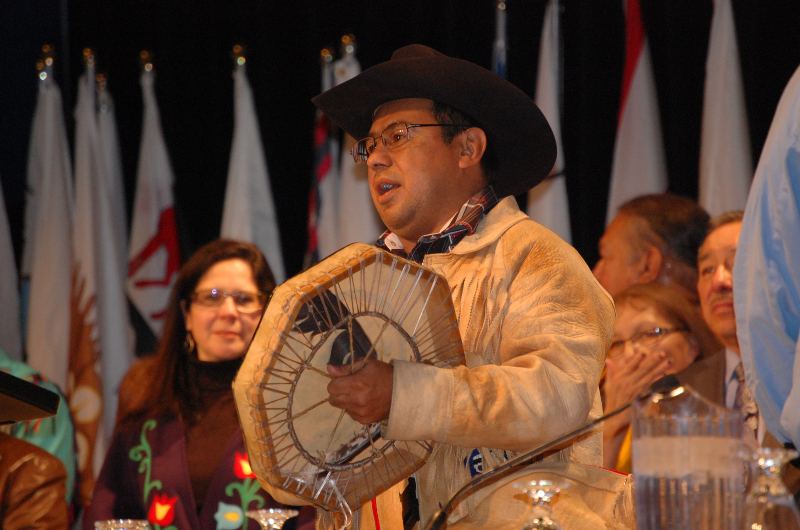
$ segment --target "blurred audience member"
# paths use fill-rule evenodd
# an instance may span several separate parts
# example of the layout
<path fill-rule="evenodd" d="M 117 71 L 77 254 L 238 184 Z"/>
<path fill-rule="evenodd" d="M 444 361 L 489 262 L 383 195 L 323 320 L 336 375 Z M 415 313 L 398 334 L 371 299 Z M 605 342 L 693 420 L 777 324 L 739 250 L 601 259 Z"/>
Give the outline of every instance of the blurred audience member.
<path fill-rule="evenodd" d="M 30 443 L 4 433 L 0 433 L 0 527 L 4 530 L 66 530 L 70 523 L 66 495 L 67 472 L 62 462 L 50 453 Z"/>
<path fill-rule="evenodd" d="M 599 259 L 593 270 L 594 275 L 605 289 L 614 296 L 633 284 L 655 282 L 676 287 L 693 303 L 697 303 L 696 281 L 697 250 L 704 237 L 709 215 L 694 201 L 680 196 L 664 193 L 637 197 L 623 204 L 599 241 Z"/>
<path fill-rule="evenodd" d="M 57 386 L 27 364 L 10 359 L 4 351 L 0 348 L 0 370 L 38 385 L 59 395 L 60 401 L 57 414 L 52 417 L 0 426 L 0 433 L 4 433 L 26 441 L 41 448 L 60 459 L 64 466 L 67 474 L 66 483 L 65 498 L 68 504 L 72 504 L 77 467 L 74 424 L 65 398 Z"/>
<path fill-rule="evenodd" d="M 246 510 L 280 506 L 259 485 L 251 469 L 245 448 L 233 397 L 232 382 L 256 329 L 268 296 L 276 285 L 263 254 L 254 245 L 219 239 L 204 246 L 182 267 L 172 293 L 166 315 L 164 335 L 156 355 L 133 365 L 121 384 L 116 432 L 97 482 L 92 501 L 84 518 L 84 529 L 92 529 L 95 521 L 113 519 L 148 519 L 153 526 L 203 529 L 226 528 L 258 528 L 257 522 L 244 518 Z M 314 525 L 314 509 L 304 506 L 298 528 L 311 529 Z"/>
<path fill-rule="evenodd" d="M 798 337 L 800 333 L 800 118 L 800 68 L 798 68 L 787 85 L 777 107 L 755 174 L 746 208 L 734 270 L 735 304 L 739 343 L 748 385 L 758 403 L 768 429 L 782 442 L 790 442 L 800 448 L 800 371 Z"/>
<path fill-rule="evenodd" d="M 617 314 L 613 341 L 606 362 L 606 376 L 604 386 L 604 412 L 608 413 L 629 402 L 645 390 L 660 377 L 678 372 L 697 360 L 713 354 L 721 348 L 696 309 L 677 289 L 655 283 L 632 285 L 614 298 Z M 604 466 L 627 473 L 631 473 L 631 437 L 630 428 L 632 413 L 629 409 L 604 421 Z"/>

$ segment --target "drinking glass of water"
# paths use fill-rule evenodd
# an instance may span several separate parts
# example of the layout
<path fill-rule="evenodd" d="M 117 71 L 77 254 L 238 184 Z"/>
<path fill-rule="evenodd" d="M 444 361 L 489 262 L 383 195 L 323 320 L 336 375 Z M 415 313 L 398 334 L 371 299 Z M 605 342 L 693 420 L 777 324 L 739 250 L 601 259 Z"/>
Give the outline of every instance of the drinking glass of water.
<path fill-rule="evenodd" d="M 150 523 L 146 520 L 122 519 L 111 519 L 113 520 L 98 521 L 94 523 L 95 530 L 151 530 Z"/>
<path fill-rule="evenodd" d="M 268 508 L 270 509 L 263 509 L 247 511 L 244 515 L 257 521 L 263 530 L 281 530 L 285 522 L 289 519 L 298 515 L 300 513 L 296 510 L 290 509 Z"/>
<path fill-rule="evenodd" d="M 781 480 L 782 471 L 785 464 L 798 456 L 797 452 L 779 448 L 773 449 L 761 448 L 751 455 L 754 466 L 754 478 L 753 485 L 746 497 L 744 503 L 744 521 L 743 530 L 800 530 L 800 514 L 793 498 Z"/>
<path fill-rule="evenodd" d="M 525 482 L 515 483 L 514 486 L 523 491 L 532 499 L 533 505 L 528 520 L 521 530 L 562 530 L 562 526 L 555 519 L 552 511 L 551 500 L 560 493 L 561 490 L 569 485 L 565 481 L 536 479 Z"/>

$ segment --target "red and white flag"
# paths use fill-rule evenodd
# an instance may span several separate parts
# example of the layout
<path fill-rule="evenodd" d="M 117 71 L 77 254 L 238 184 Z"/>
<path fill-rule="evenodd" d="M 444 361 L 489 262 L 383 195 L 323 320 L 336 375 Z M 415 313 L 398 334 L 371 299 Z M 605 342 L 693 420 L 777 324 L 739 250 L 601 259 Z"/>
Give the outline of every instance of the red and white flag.
<path fill-rule="evenodd" d="M 263 150 L 252 91 L 245 72 L 245 65 L 238 65 L 233 74 L 235 86 L 234 97 L 235 114 L 234 119 L 234 131 L 220 233 L 220 237 L 235 239 L 255 244 L 264 254 L 277 283 L 282 283 L 286 278 L 281 247 L 279 227 L 275 206 L 272 194 L 266 160 Z"/>
<path fill-rule="evenodd" d="M 22 351 L 22 342 L 20 314 L 19 280 L 2 187 L 0 185 L 0 309 L 0 348 L 12 359 L 19 361 L 23 360 Z"/>
<path fill-rule="evenodd" d="M 699 203 L 713 216 L 732 210 L 743 210 L 746 204 L 753 173 L 748 124 L 737 41 L 737 37 L 731 0 L 715 0 L 715 7 L 712 21 L 706 68 L 699 169 Z"/>
<path fill-rule="evenodd" d="M 657 96 L 650 55 L 640 10 L 639 0 L 626 0 L 626 51 L 621 100 L 608 201 L 607 224 L 615 217 L 618 207 L 628 200 L 641 195 L 666 191 L 668 183 Z"/>
<path fill-rule="evenodd" d="M 356 164 L 349 151 L 356 140 L 345 134 L 342 144 L 339 173 L 340 179 L 339 184 L 336 223 L 336 242 L 334 251 L 354 242 L 373 243 L 385 230 L 372 201 L 369 184 L 366 164 Z M 334 63 L 334 84 L 338 85 L 351 79 L 360 73 L 361 69 L 354 52 L 348 52 L 344 57 Z"/>
<path fill-rule="evenodd" d="M 536 103 L 548 121 L 555 136 L 557 147 L 557 159 L 549 177 L 528 192 L 527 214 L 535 221 L 550 229 L 567 242 L 571 244 L 571 231 L 567 193 L 564 171 L 564 156 L 561 135 L 560 113 L 561 109 L 561 73 L 560 69 L 559 8 L 558 0 L 549 0 L 546 8 L 540 45 L 536 92 Z"/>
<path fill-rule="evenodd" d="M 72 173 L 60 91 L 50 75 L 39 83 L 39 91 L 32 129 L 28 160 L 26 218 L 23 267 L 23 275 L 29 278 L 28 316 L 26 330 L 26 349 L 28 363 L 66 392 L 67 386 L 67 371 L 71 331 L 70 326 L 72 274 L 72 239 L 74 222 Z"/>
<path fill-rule="evenodd" d="M 313 133 L 314 151 L 314 170 L 309 199 L 308 222 L 308 244 L 304 264 L 306 268 L 339 249 L 334 248 L 335 205 L 338 201 L 338 171 L 339 143 L 334 132 L 334 127 L 329 118 L 317 108 Z M 322 92 L 326 91 L 332 87 L 333 77 L 329 50 L 323 50 L 325 59 L 322 64 Z"/>
<path fill-rule="evenodd" d="M 144 102 L 144 114 L 129 250 L 127 292 L 131 301 L 156 336 L 161 338 L 166 310 L 171 289 L 180 267 L 180 258 L 173 200 L 173 174 L 162 132 L 159 113 L 154 91 L 154 71 L 144 71 L 141 76 Z"/>

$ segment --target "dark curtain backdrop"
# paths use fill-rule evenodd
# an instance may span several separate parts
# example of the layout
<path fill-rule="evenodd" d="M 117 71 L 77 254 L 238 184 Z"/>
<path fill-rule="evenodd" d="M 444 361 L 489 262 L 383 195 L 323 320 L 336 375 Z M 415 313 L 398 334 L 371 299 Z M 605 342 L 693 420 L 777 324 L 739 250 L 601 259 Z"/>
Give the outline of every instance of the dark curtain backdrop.
<path fill-rule="evenodd" d="M 408 0 L 398 3 L 372 1 L 158 0 L 27 0 L 1 3 L 0 12 L 0 172 L 17 255 L 21 249 L 26 157 L 36 92 L 35 65 L 42 43 L 55 44 L 57 52 L 56 78 L 63 92 L 71 142 L 76 80 L 82 71 L 81 50 L 87 46 L 95 48 L 98 71 L 108 76 L 108 88 L 115 99 L 129 212 L 133 197 L 142 118 L 138 55 L 143 48 L 152 51 L 157 74 L 156 85 L 164 132 L 175 175 L 175 193 L 183 255 L 218 236 L 233 126 L 233 91 L 231 49 L 237 43 L 247 46 L 247 73 L 254 90 L 260 125 L 278 212 L 288 273 L 299 272 L 306 244 L 307 199 L 312 170 L 312 132 L 314 109 L 309 100 L 320 88 L 319 50 L 337 44 L 345 32 L 357 36 L 357 56 L 364 68 L 388 59 L 395 48 L 411 43 L 422 43 L 489 68 L 494 34 L 494 0 Z M 591 266 L 596 259 L 596 243 L 603 229 L 624 58 L 624 21 L 622 1 L 562 0 L 565 79 L 563 135 L 574 244 Z M 696 199 L 704 70 L 713 5 L 710 0 L 641 0 L 652 53 L 662 117 L 671 191 Z M 756 162 L 781 91 L 800 61 L 800 0 L 734 0 L 754 158 Z M 544 0 L 508 0 L 508 78 L 533 97 Z"/>

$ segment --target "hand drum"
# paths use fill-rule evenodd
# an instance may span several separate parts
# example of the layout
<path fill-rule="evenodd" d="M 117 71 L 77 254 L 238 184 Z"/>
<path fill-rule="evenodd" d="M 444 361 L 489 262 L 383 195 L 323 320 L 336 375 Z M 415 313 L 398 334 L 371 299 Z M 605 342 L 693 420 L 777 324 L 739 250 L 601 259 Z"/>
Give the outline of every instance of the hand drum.
<path fill-rule="evenodd" d="M 329 510 L 347 514 L 421 468 L 433 447 L 428 441 L 392 441 L 381 437 L 381 424 L 362 425 L 328 403 L 328 364 L 353 366 L 366 356 L 384 361 L 405 360 L 446 367 L 464 363 L 464 355 L 447 280 L 422 266 L 369 245 L 352 244 L 276 288 L 262 318 L 233 387 L 252 468 L 259 480 Z"/>

